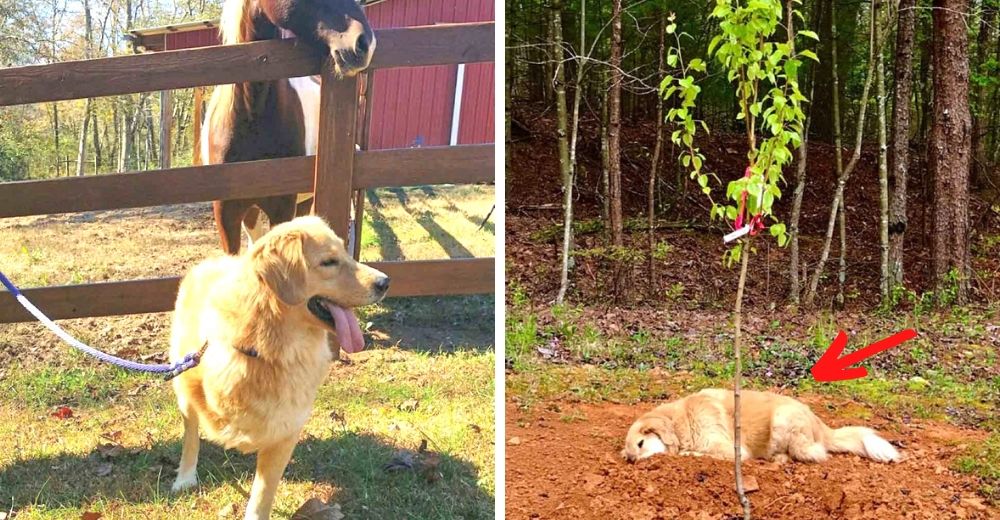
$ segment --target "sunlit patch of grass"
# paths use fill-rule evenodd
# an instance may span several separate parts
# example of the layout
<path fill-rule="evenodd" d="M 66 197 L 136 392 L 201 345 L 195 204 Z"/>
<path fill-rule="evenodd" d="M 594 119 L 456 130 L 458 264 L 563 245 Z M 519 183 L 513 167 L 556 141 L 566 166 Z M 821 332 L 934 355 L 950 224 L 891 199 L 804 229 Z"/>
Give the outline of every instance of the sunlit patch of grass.
<path fill-rule="evenodd" d="M 465 257 L 493 257 L 495 237 L 491 227 L 479 227 L 495 201 L 494 186 L 468 185 L 424 186 L 400 188 L 383 188 L 367 191 L 361 255 L 363 261 L 396 260 L 401 255 L 408 260 L 420 260 Z"/>
<path fill-rule="evenodd" d="M 460 351 L 444 356 L 386 348 L 358 355 L 348 364 L 336 364 L 323 387 L 277 496 L 275 517 L 286 517 L 310 496 L 329 496 L 342 505 L 348 518 L 493 518 L 494 477 L 492 352 Z M 110 519 L 159 518 L 213 519 L 230 502 L 242 507 L 254 473 L 254 457 L 224 450 L 203 440 L 199 466 L 200 486 L 193 492 L 174 496 L 169 490 L 180 451 L 181 422 L 170 386 L 154 378 L 121 374 L 117 369 L 100 366 L 73 370 L 64 374 L 45 367 L 29 369 L 3 380 L 5 395 L 15 396 L 0 403 L 0 511 L 15 510 L 19 519 L 53 518 L 78 520 L 84 511 L 95 511 Z M 440 479 L 432 483 L 416 472 L 387 473 L 383 467 L 400 448 L 416 450 L 423 438 L 428 440 L 428 449 L 441 454 Z M 113 437 L 125 451 L 106 460 L 96 448 Z M 69 404 L 75 413 L 69 420 L 52 417 L 48 404 Z M 111 463 L 110 475 L 97 476 L 102 464 Z"/>

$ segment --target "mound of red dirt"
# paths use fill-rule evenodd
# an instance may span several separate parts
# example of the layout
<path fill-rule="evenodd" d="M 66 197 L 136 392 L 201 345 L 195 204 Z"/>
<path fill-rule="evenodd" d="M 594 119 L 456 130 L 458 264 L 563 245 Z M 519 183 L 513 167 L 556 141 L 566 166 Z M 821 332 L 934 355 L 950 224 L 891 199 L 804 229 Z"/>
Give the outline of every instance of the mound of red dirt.
<path fill-rule="evenodd" d="M 705 458 L 658 456 L 629 465 L 618 456 L 624 435 L 633 419 L 653 406 L 549 404 L 525 413 L 513 405 L 507 405 L 506 488 L 506 518 L 511 519 L 700 519 L 725 520 L 743 517 L 734 489 L 732 463 Z M 906 423 L 877 418 L 865 422 L 901 446 L 905 459 L 897 464 L 882 464 L 847 455 L 836 455 L 823 464 L 788 463 L 783 465 L 755 459 L 744 464 L 745 478 L 754 480 L 758 488 L 750 494 L 755 519 L 877 519 L 1000 518 L 1000 509 L 988 505 L 977 494 L 977 479 L 952 472 L 951 462 L 968 444 L 981 441 L 984 434 L 935 422 L 913 421 Z M 853 422 L 828 418 L 819 399 L 803 399 L 833 427 Z"/>

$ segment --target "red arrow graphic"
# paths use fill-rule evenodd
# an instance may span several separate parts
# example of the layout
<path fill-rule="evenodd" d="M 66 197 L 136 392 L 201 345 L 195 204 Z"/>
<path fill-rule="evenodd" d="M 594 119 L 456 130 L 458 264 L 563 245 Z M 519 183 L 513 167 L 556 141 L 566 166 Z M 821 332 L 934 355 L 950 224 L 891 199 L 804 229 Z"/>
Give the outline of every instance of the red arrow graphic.
<path fill-rule="evenodd" d="M 883 339 L 843 357 L 839 357 L 847 345 L 848 336 L 844 331 L 840 331 L 827 350 L 810 370 L 814 379 L 821 382 L 828 382 L 855 379 L 865 377 L 869 371 L 864 367 L 849 367 L 874 355 L 894 347 L 906 341 L 917 337 L 917 332 L 912 329 L 906 329 L 887 338 Z"/>

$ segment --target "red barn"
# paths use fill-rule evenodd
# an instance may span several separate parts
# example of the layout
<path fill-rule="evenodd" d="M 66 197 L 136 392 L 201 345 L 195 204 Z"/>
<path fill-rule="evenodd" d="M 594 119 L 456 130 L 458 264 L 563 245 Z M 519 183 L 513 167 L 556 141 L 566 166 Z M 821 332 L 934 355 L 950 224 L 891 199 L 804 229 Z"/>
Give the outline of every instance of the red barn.
<path fill-rule="evenodd" d="M 359 117 L 365 126 L 360 134 L 368 149 L 378 149 L 488 143 L 494 140 L 494 62 L 377 70 L 369 76 L 367 103 L 371 110 Z M 370 23 L 376 29 L 495 20 L 494 0 L 377 0 L 364 2 Z M 159 28 L 131 31 L 131 37 L 135 46 L 146 51 L 175 50 L 220 44 L 216 22 L 205 21 L 181 24 Z"/>

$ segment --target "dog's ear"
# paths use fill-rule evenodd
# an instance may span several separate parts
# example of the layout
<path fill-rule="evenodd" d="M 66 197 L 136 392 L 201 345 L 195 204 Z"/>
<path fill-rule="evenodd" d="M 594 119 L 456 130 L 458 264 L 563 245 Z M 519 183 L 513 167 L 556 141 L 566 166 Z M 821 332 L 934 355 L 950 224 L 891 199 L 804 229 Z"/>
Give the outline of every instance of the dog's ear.
<path fill-rule="evenodd" d="M 306 278 L 307 266 L 303 248 L 303 236 L 301 232 L 293 231 L 270 237 L 265 236 L 252 251 L 251 258 L 255 270 L 260 280 L 284 303 L 288 305 L 298 305 L 304 303 L 308 296 L 306 292 Z"/>
<path fill-rule="evenodd" d="M 665 417 L 657 415 L 649 416 L 643 418 L 639 434 L 646 435 L 651 433 L 657 435 L 666 447 L 669 454 L 676 454 L 679 450 L 679 441 L 674 431 L 673 424 Z"/>

